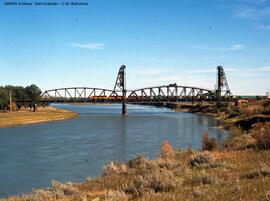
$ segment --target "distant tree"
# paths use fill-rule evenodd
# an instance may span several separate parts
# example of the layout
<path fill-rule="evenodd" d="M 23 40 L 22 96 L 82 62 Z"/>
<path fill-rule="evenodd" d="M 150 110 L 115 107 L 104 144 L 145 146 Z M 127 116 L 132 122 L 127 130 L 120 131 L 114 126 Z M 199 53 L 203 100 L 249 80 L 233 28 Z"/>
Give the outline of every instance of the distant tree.
<path fill-rule="evenodd" d="M 31 101 L 28 106 L 30 107 L 30 111 L 33 107 L 35 111 L 35 106 L 38 101 L 40 100 L 41 96 L 40 96 L 42 92 L 39 87 L 34 84 L 31 84 L 33 85 L 28 86 L 25 88 L 25 92 L 27 97 L 25 98 Z"/>
<path fill-rule="evenodd" d="M 34 107 L 36 102 L 37 103 L 40 99 L 41 91 L 39 87 L 33 84 L 31 85 L 26 87 L 18 86 L 7 85 L 3 87 L 0 86 L 0 110 L 7 110 L 9 106 L 9 92 L 11 89 L 12 95 L 12 99 L 16 104 L 17 109 L 20 110 L 22 106 L 23 107 L 30 107 L 30 109 Z M 32 103 L 25 103 L 27 102 L 31 101 L 30 102 Z"/>
<path fill-rule="evenodd" d="M 18 86 L 17 86 L 13 93 L 14 99 L 14 100 L 16 104 L 17 109 L 20 110 L 22 106 L 23 107 L 24 105 L 24 107 L 28 106 L 22 101 L 25 101 L 26 99 L 26 91 L 24 87 Z"/>
<path fill-rule="evenodd" d="M 7 110 L 9 103 L 9 97 L 8 99 L 9 95 L 7 89 L 6 89 L 3 87 L 1 87 L 0 90 L 0 109 L 3 110 Z"/>
<path fill-rule="evenodd" d="M 34 102 L 40 100 L 40 96 L 42 92 L 41 91 L 39 87 L 34 84 L 31 85 L 26 87 L 25 90 L 28 100 L 29 99 Z"/>

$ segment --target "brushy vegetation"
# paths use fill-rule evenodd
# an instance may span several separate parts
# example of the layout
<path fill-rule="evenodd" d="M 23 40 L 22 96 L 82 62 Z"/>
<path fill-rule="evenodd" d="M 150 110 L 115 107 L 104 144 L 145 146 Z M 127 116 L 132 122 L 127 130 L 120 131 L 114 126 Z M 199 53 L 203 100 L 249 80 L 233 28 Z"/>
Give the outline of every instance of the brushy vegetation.
<path fill-rule="evenodd" d="M 266 100 L 264 101 L 259 101 L 255 102 L 245 103 L 245 106 L 238 105 L 238 106 L 229 105 L 225 110 L 226 112 L 219 115 L 221 121 L 225 128 L 229 128 L 229 135 L 227 139 L 222 146 L 223 149 L 230 150 L 238 150 L 251 149 L 255 148 L 258 150 L 266 149 L 270 149 L 270 115 L 268 114 L 269 108 L 270 100 Z M 205 144 L 205 150 L 211 150 L 211 140 L 205 135 L 203 143 L 203 149 Z"/>
<path fill-rule="evenodd" d="M 148 160 L 142 155 L 137 156 L 126 163 L 112 162 L 105 166 L 101 177 L 94 179 L 88 179 L 83 183 L 69 183 L 63 184 L 59 182 L 53 181 L 51 188 L 40 190 L 36 190 L 29 194 L 7 198 L 5 201 L 37 201 L 46 200 L 51 201 L 56 200 L 69 201 L 119 201 L 136 200 L 153 201 L 170 200 L 174 201 L 183 200 L 217 200 L 221 201 L 230 200 L 267 200 L 269 197 L 270 175 L 270 153 L 267 149 L 259 151 L 254 149 L 248 149 L 235 151 L 195 151 L 190 149 L 186 151 L 177 150 L 173 150 L 168 141 L 162 143 L 160 154 L 155 160 Z"/>

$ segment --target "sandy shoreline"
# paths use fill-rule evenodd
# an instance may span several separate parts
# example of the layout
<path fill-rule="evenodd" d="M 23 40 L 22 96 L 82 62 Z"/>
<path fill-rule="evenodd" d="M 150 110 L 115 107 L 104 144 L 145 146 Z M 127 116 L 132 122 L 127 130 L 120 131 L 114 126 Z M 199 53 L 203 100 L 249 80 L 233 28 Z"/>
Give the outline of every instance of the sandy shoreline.
<path fill-rule="evenodd" d="M 0 128 L 4 128 L 17 126 L 22 125 L 35 124 L 48 122 L 55 121 L 59 121 L 69 119 L 78 116 L 78 114 L 71 111 L 66 110 L 57 108 L 49 107 L 42 108 L 40 107 L 37 112 L 32 112 L 27 110 L 21 111 L 16 111 L 11 113 L 7 112 L 4 112 L 0 113 Z"/>

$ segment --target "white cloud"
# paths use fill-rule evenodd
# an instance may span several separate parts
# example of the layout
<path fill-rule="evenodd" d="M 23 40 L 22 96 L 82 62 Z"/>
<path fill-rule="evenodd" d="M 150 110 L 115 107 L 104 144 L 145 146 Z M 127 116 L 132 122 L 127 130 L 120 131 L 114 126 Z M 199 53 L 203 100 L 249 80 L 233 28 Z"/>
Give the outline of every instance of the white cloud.
<path fill-rule="evenodd" d="M 104 49 L 105 45 L 101 43 L 87 43 L 83 44 L 77 43 L 72 43 L 67 45 L 80 48 L 87 49 Z"/>
<path fill-rule="evenodd" d="M 212 51 L 235 51 L 242 50 L 246 48 L 246 46 L 242 44 L 232 44 L 231 46 L 227 47 L 210 47 L 210 46 L 205 44 L 201 44 L 201 45 L 194 46 L 195 49 L 198 49 Z"/>

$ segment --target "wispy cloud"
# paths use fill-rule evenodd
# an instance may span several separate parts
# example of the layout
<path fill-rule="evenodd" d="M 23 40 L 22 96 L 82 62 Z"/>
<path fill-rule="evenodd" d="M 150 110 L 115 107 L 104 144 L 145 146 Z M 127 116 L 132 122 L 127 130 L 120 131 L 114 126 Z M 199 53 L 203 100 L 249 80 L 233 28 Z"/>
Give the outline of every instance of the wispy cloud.
<path fill-rule="evenodd" d="M 264 29 L 270 30 L 270 25 L 259 25 L 259 28 Z"/>
<path fill-rule="evenodd" d="M 250 19 L 260 19 L 265 17 L 270 16 L 270 7 L 266 7 L 262 8 L 257 6 L 243 6 L 236 9 L 235 8 L 234 14 L 236 17 Z"/>
<path fill-rule="evenodd" d="M 265 66 L 267 67 L 262 67 L 258 69 L 261 71 L 266 72 L 270 72 L 270 66 Z"/>
<path fill-rule="evenodd" d="M 79 43 L 70 43 L 72 44 L 68 44 L 68 46 L 76 47 L 86 49 L 104 49 L 105 45 L 102 43 L 87 43 L 83 44 Z"/>
<path fill-rule="evenodd" d="M 210 68 L 206 69 L 196 69 L 188 71 L 185 71 L 185 73 L 193 73 L 191 74 L 196 73 L 212 73 L 217 71 L 217 69 L 215 68 Z M 228 72 L 238 71 L 240 69 L 236 68 L 225 68 L 225 71 Z"/>
<path fill-rule="evenodd" d="M 246 46 L 242 44 L 232 44 L 231 46 L 227 47 L 212 47 L 208 45 L 204 44 L 199 45 L 193 47 L 196 49 L 199 49 L 211 51 L 233 51 L 242 50 L 246 48 Z"/>
<path fill-rule="evenodd" d="M 136 69 L 136 71 L 132 73 L 137 74 L 151 75 L 149 76 L 153 75 L 157 75 L 169 73 L 173 72 L 174 69 L 172 68 L 167 67 L 169 68 L 162 67 L 164 68 L 156 67 L 154 68 L 140 68 Z"/>
<path fill-rule="evenodd" d="M 241 50 L 245 48 L 245 45 L 241 44 L 233 44 L 231 47 L 223 48 L 220 49 L 231 51 L 237 50 Z"/>
<path fill-rule="evenodd" d="M 247 71 L 254 72 L 270 72 L 270 66 L 266 66 L 257 68 L 251 69 L 250 69 Z"/>
<path fill-rule="evenodd" d="M 258 5 L 263 4 L 268 1 L 270 0 L 235 0 L 234 2 L 248 5 Z"/>

